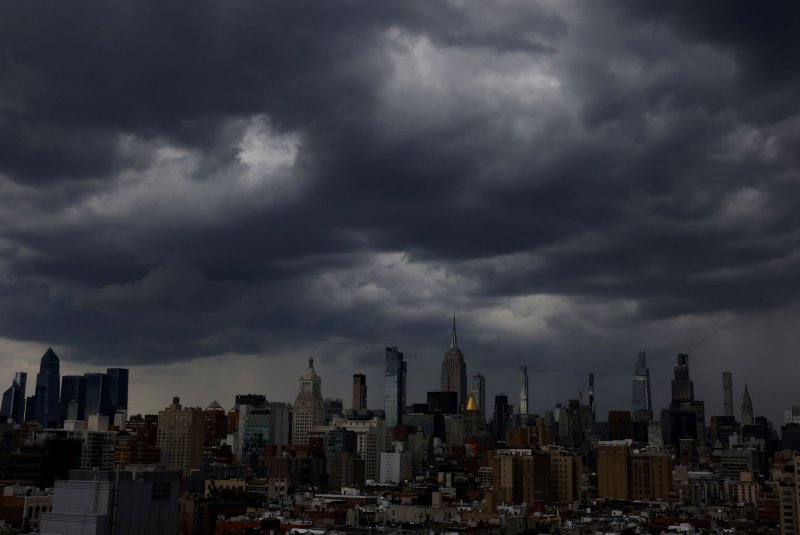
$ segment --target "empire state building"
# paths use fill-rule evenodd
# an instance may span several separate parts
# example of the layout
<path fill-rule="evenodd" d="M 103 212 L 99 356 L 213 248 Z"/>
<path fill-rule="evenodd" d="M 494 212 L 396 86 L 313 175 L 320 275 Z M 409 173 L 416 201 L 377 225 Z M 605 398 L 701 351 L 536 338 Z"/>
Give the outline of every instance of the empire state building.
<path fill-rule="evenodd" d="M 468 396 L 466 366 L 463 353 L 458 347 L 455 319 L 455 314 L 453 320 L 453 327 L 451 341 L 451 346 L 445 354 L 442 364 L 440 391 L 447 392 L 457 392 L 458 405 L 461 409 L 465 406 Z"/>

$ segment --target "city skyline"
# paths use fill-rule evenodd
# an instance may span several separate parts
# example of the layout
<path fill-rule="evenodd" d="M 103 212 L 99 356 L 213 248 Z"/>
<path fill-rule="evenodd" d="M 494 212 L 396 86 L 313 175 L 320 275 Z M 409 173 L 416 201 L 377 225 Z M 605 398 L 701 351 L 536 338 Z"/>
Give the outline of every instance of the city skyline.
<path fill-rule="evenodd" d="M 705 411 L 703 423 L 708 424 L 710 417 L 727 415 L 725 404 L 720 402 L 718 409 L 713 400 L 715 395 L 721 399 L 725 397 L 726 379 L 721 383 L 717 392 L 701 392 L 697 397 L 694 392 L 694 372 L 691 380 L 683 381 L 688 378 L 685 370 L 688 363 L 687 355 L 679 353 L 677 356 L 679 365 L 673 367 L 674 377 L 668 378 L 666 382 L 670 387 L 671 392 L 665 397 L 666 401 L 662 406 L 657 402 L 652 402 L 653 418 L 657 420 L 664 418 L 669 406 L 670 399 L 681 401 L 687 400 L 692 396 L 711 408 Z M 366 407 L 371 410 L 379 409 L 384 411 L 386 396 L 389 390 L 387 381 L 389 377 L 386 366 L 388 365 L 390 353 L 399 355 L 399 361 L 402 365 L 402 373 L 403 379 L 397 384 L 402 384 L 403 391 L 407 391 L 407 385 L 412 386 L 411 391 L 420 392 L 420 396 L 405 394 L 405 406 L 409 407 L 414 403 L 424 402 L 426 392 L 442 390 L 439 388 L 424 389 L 423 385 L 428 383 L 415 384 L 413 375 L 409 384 L 406 376 L 408 362 L 402 362 L 402 353 L 397 346 L 386 347 L 386 355 L 383 372 L 378 376 L 373 376 L 373 380 L 379 381 L 381 389 L 380 397 L 374 405 L 371 397 Z M 756 416 L 766 416 L 778 428 L 784 421 L 784 411 L 797 403 L 788 403 L 774 415 L 766 411 L 753 410 L 747 383 L 742 383 L 745 402 L 750 408 L 749 420 L 741 410 L 734 410 L 734 416 L 738 422 L 745 420 L 752 422 L 752 418 Z M 568 395 L 562 398 L 556 399 L 551 405 L 543 404 L 535 406 L 531 405 L 528 413 L 543 416 L 545 411 L 552 410 L 558 403 L 565 407 L 571 399 L 581 399 L 588 407 L 590 403 L 590 397 L 582 398 L 584 394 L 588 396 L 594 376 L 593 372 L 588 372 L 589 381 L 584 382 L 583 391 L 578 391 L 575 396 Z M 226 384 L 227 394 L 214 398 L 202 399 L 196 403 L 190 402 L 185 405 L 189 406 L 204 407 L 210 403 L 216 403 L 221 400 L 223 407 L 234 407 L 234 403 L 228 404 L 228 398 L 240 397 L 248 388 L 240 388 L 234 384 Z M 628 406 L 621 405 L 614 405 L 612 400 L 601 404 L 601 408 L 596 417 L 598 421 L 604 421 L 609 411 L 629 411 L 634 419 L 636 417 L 637 393 L 632 396 L 628 398 Z M 296 388 L 291 396 L 286 399 L 250 388 L 251 394 L 266 398 L 269 402 L 290 403 L 298 393 Z M 638 354 L 634 373 L 628 376 L 628 381 L 632 380 L 635 386 L 637 383 L 637 377 L 641 376 L 642 367 L 645 350 L 640 350 Z M 352 394 L 352 390 L 346 393 L 344 397 L 333 394 L 329 394 L 322 388 L 321 392 L 323 399 L 340 399 L 346 408 L 349 399 L 347 395 Z M 526 367 L 522 366 L 517 372 L 516 380 L 518 389 L 522 380 L 522 385 L 527 385 Z M 506 393 L 502 386 L 509 386 L 508 384 L 496 385 L 495 390 L 486 389 L 486 392 L 492 392 L 491 396 L 486 394 L 487 400 L 492 400 L 497 394 Z M 136 414 L 157 413 L 159 409 L 153 410 L 144 409 L 138 410 L 135 405 L 132 411 L 127 414 Z M 62 374 L 62 377 L 70 377 L 81 378 L 100 375 L 102 374 L 85 372 L 81 375 L 72 375 Z M 306 365 L 305 371 L 313 370 L 314 357 L 303 358 Z M 109 368 L 108 373 L 121 371 L 126 373 L 125 385 L 127 390 L 128 369 Z M 488 401 L 485 415 L 488 422 L 494 408 Z M 455 329 L 451 333 L 451 349 L 457 345 Z M 160 399 L 149 399 L 150 403 L 143 407 L 157 406 L 159 402 Z M 352 374 L 348 377 L 365 375 L 366 384 L 370 383 L 370 376 L 366 374 Z M 131 387 L 133 394 L 131 399 L 137 399 L 135 381 Z M 480 377 L 482 382 L 486 384 L 486 377 L 479 373 L 474 378 Z M 25 374 L 25 372 L 16 372 L 10 381 L 10 385 L 20 373 Z M 52 348 L 48 348 L 43 359 L 53 352 Z M 472 395 L 474 388 L 474 380 L 468 390 Z M 723 372 L 723 378 L 731 376 L 730 372 Z M 619 391 L 612 385 L 608 385 L 610 390 Z M 521 407 L 517 406 L 513 409 L 518 413 Z M 179 397 L 180 389 L 172 389 L 179 393 L 174 395 Z M 611 399 L 620 399 L 619 394 Z M 320 379 L 325 380 L 325 376 L 319 375 Z M 739 385 L 735 381 L 731 381 L 733 385 Z M 680 377 L 680 381 L 676 385 L 676 380 Z M 520 390 L 520 401 L 523 395 Z M 29 391 L 25 395 L 33 394 Z M 162 392 L 163 396 L 169 392 Z M 286 391 L 292 391 L 291 387 Z M 679 375 L 678 369 L 682 370 Z M 393 371 L 392 376 L 397 374 Z M 335 386 L 332 391 L 336 392 Z M 352 388 L 352 383 L 348 386 Z M 595 404 L 599 400 L 595 399 Z M 290 371 L 286 370 L 291 375 Z"/>
<path fill-rule="evenodd" d="M 26 372 L 32 389 L 42 348 L 52 345 L 64 362 L 62 376 L 121 366 L 132 371 L 131 408 L 147 412 L 162 409 L 173 395 L 202 406 L 240 391 L 261 391 L 273 399 L 293 400 L 292 386 L 309 354 L 316 357 L 326 396 L 348 399 L 353 373 L 367 374 L 370 407 L 379 407 L 384 347 L 397 345 L 407 358 L 411 401 L 437 388 L 451 310 L 455 307 L 468 371 L 485 373 L 487 401 L 504 391 L 516 405 L 519 366 L 529 369 L 531 413 L 578 395 L 589 373 L 595 373 L 597 413 L 629 407 L 631 366 L 638 348 L 646 345 L 654 409 L 666 406 L 674 355 L 689 353 L 696 392 L 710 414 L 721 414 L 720 372 L 732 372 L 735 412 L 739 413 L 746 380 L 755 411 L 777 421 L 783 409 L 797 403 L 792 375 L 777 372 L 793 361 L 800 342 L 800 245 L 798 160 L 797 59 L 796 5 L 778 2 L 769 11 L 745 4 L 592 3 L 512 0 L 501 5 L 440 2 L 359 5 L 334 1 L 308 9 L 292 3 L 198 4 L 190 13 L 171 5 L 50 6 L 47 17 L 24 3 L 0 5 L 0 294 L 0 381 L 7 386 L 16 371 Z"/>

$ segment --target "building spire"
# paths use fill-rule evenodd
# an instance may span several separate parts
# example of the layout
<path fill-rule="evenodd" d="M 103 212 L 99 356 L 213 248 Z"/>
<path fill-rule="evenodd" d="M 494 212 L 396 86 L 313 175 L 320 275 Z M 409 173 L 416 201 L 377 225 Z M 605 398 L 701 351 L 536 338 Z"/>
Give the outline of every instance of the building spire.
<path fill-rule="evenodd" d="M 455 307 L 453 310 L 453 326 L 451 342 L 451 349 L 457 348 L 458 347 L 457 340 L 456 323 L 455 312 Z"/>
<path fill-rule="evenodd" d="M 314 360 L 313 356 L 310 356 L 309 359 L 309 368 L 312 369 L 314 368 L 313 364 Z"/>

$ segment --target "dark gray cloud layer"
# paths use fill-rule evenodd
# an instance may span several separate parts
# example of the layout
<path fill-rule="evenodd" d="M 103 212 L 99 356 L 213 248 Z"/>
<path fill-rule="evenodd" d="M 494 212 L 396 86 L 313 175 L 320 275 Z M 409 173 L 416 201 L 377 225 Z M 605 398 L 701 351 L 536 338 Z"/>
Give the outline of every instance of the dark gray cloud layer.
<path fill-rule="evenodd" d="M 0 16 L 0 337 L 63 346 L 71 358 L 94 362 L 153 363 L 224 354 L 282 354 L 325 342 L 343 366 L 380 367 L 380 346 L 390 340 L 429 352 L 445 339 L 447 309 L 461 309 L 474 346 L 472 365 L 510 370 L 524 359 L 560 380 L 591 369 L 625 382 L 637 345 L 650 344 L 666 358 L 702 337 L 713 348 L 706 371 L 749 370 L 750 344 L 772 326 L 793 317 L 800 294 L 798 136 L 798 7 L 790 2 L 757 7 L 742 2 L 594 3 L 508 1 L 470 6 L 456 2 L 353 3 L 185 2 L 2 4 Z M 770 341 L 776 365 L 792 353 L 793 337 L 781 332 Z"/>

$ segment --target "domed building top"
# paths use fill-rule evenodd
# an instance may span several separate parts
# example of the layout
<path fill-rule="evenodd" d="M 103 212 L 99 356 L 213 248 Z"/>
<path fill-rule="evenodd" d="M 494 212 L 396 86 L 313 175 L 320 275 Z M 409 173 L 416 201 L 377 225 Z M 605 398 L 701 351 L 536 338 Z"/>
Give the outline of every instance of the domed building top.
<path fill-rule="evenodd" d="M 296 445 L 303 445 L 308 444 L 310 431 L 315 427 L 323 424 L 325 413 L 324 401 L 321 392 L 321 378 L 315 371 L 313 365 L 314 358 L 310 356 L 308 368 L 300 379 L 300 389 L 296 397 L 292 414 L 292 443 Z"/>
<path fill-rule="evenodd" d="M 308 381 L 319 380 L 320 378 L 316 372 L 314 368 L 314 359 L 312 355 L 309 359 L 309 363 L 308 368 L 305 373 L 301 376 L 300 381 Z"/>
<path fill-rule="evenodd" d="M 309 364 L 307 369 L 303 375 L 299 378 L 300 386 L 300 390 L 298 394 L 298 399 L 305 395 L 312 395 L 321 397 L 321 377 L 316 372 L 313 365 L 314 360 L 313 357 L 309 357 Z"/>

